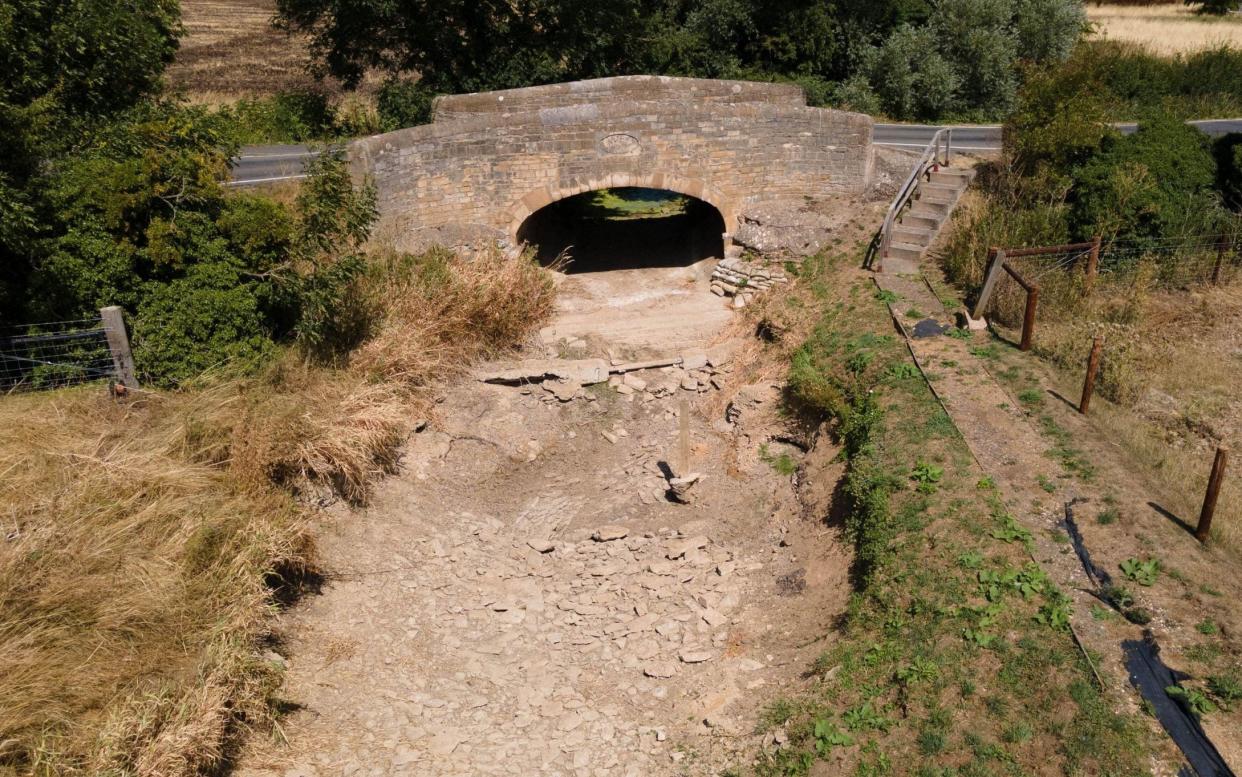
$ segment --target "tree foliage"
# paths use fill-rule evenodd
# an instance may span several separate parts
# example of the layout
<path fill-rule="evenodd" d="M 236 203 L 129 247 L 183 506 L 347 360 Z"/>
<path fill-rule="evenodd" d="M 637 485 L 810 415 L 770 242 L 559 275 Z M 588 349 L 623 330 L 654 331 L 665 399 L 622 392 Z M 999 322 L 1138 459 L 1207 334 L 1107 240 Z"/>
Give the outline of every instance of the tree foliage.
<path fill-rule="evenodd" d="M 0 62 L 7 76 L 0 84 L 0 316 L 0 324 L 84 318 L 106 305 L 123 305 L 132 324 L 135 359 L 143 381 L 173 385 L 219 365 L 249 365 L 269 353 L 280 339 L 295 339 L 315 353 L 348 336 L 347 291 L 360 265 L 359 251 L 375 215 L 372 193 L 355 190 L 340 158 L 328 154 L 320 159 L 302 196 L 291 206 L 254 194 L 230 192 L 222 186 L 237 148 L 237 112 L 208 112 L 159 98 L 160 75 L 176 49 L 180 27 L 176 0 L 16 0 L 0 6 Z M 323 100 L 292 98 L 274 104 L 272 121 L 293 122 L 308 132 L 328 120 Z"/>
<path fill-rule="evenodd" d="M 1160 115 L 1140 125 L 1137 132 L 1129 136 L 1105 138 L 1100 150 L 1075 172 L 1075 186 L 1071 221 L 1079 235 L 1095 234 L 1148 244 L 1181 233 L 1195 235 L 1211 229 L 1211 225 L 1203 223 L 1204 216 L 1218 210 L 1215 187 L 1217 170 L 1207 135 L 1171 116 Z"/>
<path fill-rule="evenodd" d="M 311 34 L 319 69 L 355 84 L 369 68 L 380 68 L 394 77 L 416 71 L 421 79 L 417 89 L 394 87 L 388 96 L 388 117 L 423 117 L 430 94 L 479 91 L 614 75 L 653 73 L 707 77 L 791 80 L 806 86 L 813 101 L 880 108 L 896 118 L 999 117 L 1012 106 L 1018 81 L 1018 61 L 1050 62 L 1065 58 L 1084 28 L 1083 11 L 1075 0 L 641 0 L 599 3 L 582 0 L 530 0 L 520 3 L 463 3 L 458 0 L 278 0 L 278 13 L 286 27 Z"/>

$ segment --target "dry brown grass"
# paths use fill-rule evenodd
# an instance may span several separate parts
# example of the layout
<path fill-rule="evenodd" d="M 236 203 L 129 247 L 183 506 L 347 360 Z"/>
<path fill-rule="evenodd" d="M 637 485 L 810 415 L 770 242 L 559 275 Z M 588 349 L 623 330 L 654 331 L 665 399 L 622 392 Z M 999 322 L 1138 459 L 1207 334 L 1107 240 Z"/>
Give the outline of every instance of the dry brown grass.
<path fill-rule="evenodd" d="M 176 393 L 142 393 L 133 404 L 115 404 L 96 387 L 0 398 L 0 774 L 95 774 L 185 777 L 218 767 L 241 729 L 271 720 L 270 696 L 279 684 L 279 667 L 260 658 L 260 644 L 279 593 L 316 569 L 305 513 L 293 493 L 329 491 L 360 502 L 377 476 L 396 467 L 397 452 L 413 421 L 428 409 L 436 382 L 460 373 L 471 361 L 519 343 L 551 311 L 552 287 L 546 273 L 529 261 L 488 254 L 471 260 L 440 253 L 418 259 L 385 258 L 368 277 L 365 292 L 378 308 L 376 330 L 347 369 L 313 368 L 293 352 L 256 378 L 204 381 L 204 388 Z"/>
<path fill-rule="evenodd" d="M 375 94 L 382 80 L 380 73 L 366 73 L 357 90 L 348 92 L 333 78 L 316 79 L 312 74 L 308 37 L 277 30 L 272 23 L 276 13 L 275 0 L 182 0 L 182 18 L 185 29 L 176 58 L 166 73 L 169 87 L 185 94 L 190 103 L 215 107 L 234 104 L 239 100 L 269 97 L 281 92 L 302 91 L 323 92 L 342 112 L 374 112 Z"/>
<path fill-rule="evenodd" d="M 1215 447 L 1222 442 L 1236 449 L 1242 446 L 1242 399 L 1235 390 L 1242 382 L 1242 279 L 1217 287 L 1201 284 L 1175 289 L 1161 288 L 1155 281 L 1155 266 L 1147 265 L 1122 275 L 1102 277 L 1093 294 L 1085 295 L 1081 273 L 1056 272 L 1043 275 L 1034 351 L 1060 369 L 1074 400 L 1093 336 L 1100 333 L 1107 339 L 1092 413 L 1096 424 L 1175 501 L 1166 507 L 1190 522 L 1196 521 Z M 1235 466 L 1227 476 L 1212 534 L 1225 546 L 1242 553 L 1242 475 Z M 1016 338 L 1024 298 L 1017 286 L 1006 280 L 991 315 Z M 1033 260 L 1027 264 L 1033 272 L 1037 266 Z"/>
<path fill-rule="evenodd" d="M 1130 5 L 1088 4 L 1086 9 L 1089 20 L 1095 25 L 1094 37 L 1140 44 L 1156 53 L 1168 55 L 1198 51 L 1225 44 L 1242 48 L 1242 16 L 1215 17 L 1195 14 L 1194 8 L 1178 3 L 1137 6 Z"/>
<path fill-rule="evenodd" d="M 286 493 L 243 487 L 228 469 L 202 457 L 196 430 L 207 422 L 227 426 L 236 386 L 194 395 L 149 395 L 130 406 L 113 404 L 96 387 L 8 398 L 0 402 L 0 517 L 5 532 L 0 547 L 0 741 L 7 743 L 0 771 L 47 773 L 189 774 L 218 762 L 233 714 L 259 719 L 265 715 L 265 694 L 251 692 L 272 682 L 272 668 L 246 658 L 262 631 L 271 590 L 265 582 L 268 571 L 302 572 L 312 568 L 311 546 L 298 511 Z"/>

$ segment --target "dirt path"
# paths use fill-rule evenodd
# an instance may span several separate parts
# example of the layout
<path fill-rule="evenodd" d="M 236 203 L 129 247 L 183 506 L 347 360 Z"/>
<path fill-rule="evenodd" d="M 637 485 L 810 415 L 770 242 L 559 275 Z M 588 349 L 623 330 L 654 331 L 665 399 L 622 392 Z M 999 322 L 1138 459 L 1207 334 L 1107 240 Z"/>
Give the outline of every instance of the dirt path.
<path fill-rule="evenodd" d="M 1211 548 L 1203 547 L 1155 507 L 1161 501 L 1157 484 L 1143 483 L 1134 470 L 1102 441 L 1094 439 L 1089 424 L 1047 391 L 1048 383 L 1030 379 L 1035 389 L 1016 392 L 999 376 L 1025 368 L 1033 378 L 1027 356 L 1013 350 L 1009 366 L 1000 360 L 1001 346 L 989 343 L 986 334 L 971 340 L 917 335 L 918 320 L 903 313 L 910 309 L 948 324 L 952 318 L 921 278 L 877 276 L 877 283 L 896 298 L 889 304 L 894 318 L 907 335 L 911 351 L 979 463 L 1005 497 L 1005 507 L 1031 534 L 1031 555 L 1073 600 L 1072 622 L 1077 638 L 1094 656 L 1095 665 L 1117 702 L 1133 712 L 1142 703 L 1132 686 L 1126 656 L 1147 639 L 1158 643 L 1163 660 L 1187 679 L 1203 679 L 1207 671 L 1186 658 L 1198 646 L 1210 643 L 1200 625 L 1208 618 L 1227 640 L 1242 632 L 1238 612 L 1228 604 L 1242 596 L 1231 559 Z M 1103 587 L 1088 577 L 1083 563 L 1069 543 L 1065 504 L 1074 504 L 1075 527 L 1095 566 L 1116 584 L 1125 586 L 1149 620 L 1139 626 L 1113 613 L 1097 598 Z M 1201 722 L 1226 761 L 1236 767 L 1242 760 L 1242 740 L 1232 721 L 1222 713 Z M 1156 585 L 1140 586 L 1123 578 L 1119 564 L 1129 558 L 1158 558 L 1166 575 Z M 1155 772 L 1173 775 L 1182 757 L 1168 745 Z M 1104 522 L 1095 519 L 1107 511 L 1122 518 Z"/>
<path fill-rule="evenodd" d="M 321 546 L 332 573 L 323 593 L 286 615 L 281 629 L 288 668 L 284 696 L 299 707 L 283 726 L 288 744 L 257 743 L 243 759 L 240 775 L 617 775 L 712 774 L 761 743 L 753 732 L 761 708 L 805 671 L 846 603 L 848 557 L 833 532 L 804 518 L 790 479 L 759 459 L 758 446 L 779 428 L 772 389 L 756 386 L 736 405 L 733 425 L 691 411 L 692 467 L 703 475 L 690 505 L 669 502 L 664 469 L 679 440 L 678 409 L 698 393 L 676 390 L 658 398 L 651 390 L 623 394 L 603 384 L 564 404 L 537 386 L 519 389 L 466 382 L 452 388 L 430 427 L 410 440 L 402 474 L 385 483 L 371 508 L 325 519 Z M 654 370 L 640 375 L 653 386 L 679 384 L 680 375 Z"/>

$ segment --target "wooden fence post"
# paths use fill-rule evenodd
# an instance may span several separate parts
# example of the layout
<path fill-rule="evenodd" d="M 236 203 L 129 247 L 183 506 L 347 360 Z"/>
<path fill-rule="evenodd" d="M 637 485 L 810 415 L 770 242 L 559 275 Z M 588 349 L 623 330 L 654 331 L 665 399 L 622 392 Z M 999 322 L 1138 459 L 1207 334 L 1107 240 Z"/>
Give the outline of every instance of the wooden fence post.
<path fill-rule="evenodd" d="M 989 250 L 989 260 L 985 274 L 985 279 L 971 317 L 975 319 L 982 318 L 984 310 L 1000 274 L 1004 271 L 1005 257 L 1005 250 L 994 247 Z"/>
<path fill-rule="evenodd" d="M 123 318 L 122 308 L 115 305 L 99 309 L 118 382 L 127 387 L 137 388 L 136 373 L 129 342 Z"/>
<path fill-rule="evenodd" d="M 1032 345 L 1033 333 L 1035 327 L 1036 311 L 1038 303 L 1039 293 L 1039 287 L 1035 285 L 1028 289 L 1020 347 L 1020 351 L 1029 351 Z"/>
<path fill-rule="evenodd" d="M 1217 255 L 1215 261 L 1211 279 L 1212 285 L 1219 285 L 1222 266 L 1228 243 L 1226 236 L 1222 235 L 1218 243 L 1217 250 Z"/>
<path fill-rule="evenodd" d="M 1097 335 L 1094 339 L 1090 353 L 1079 408 L 1080 414 L 1087 414 L 1094 389 L 1099 367 L 1102 348 L 1104 340 L 1103 336 Z"/>
<path fill-rule="evenodd" d="M 1201 542 L 1205 542 L 1208 538 L 1221 486 L 1227 461 L 1229 448 L 1224 445 L 1219 445 L 1216 452 L 1203 505 L 1195 533 L 1195 537 Z"/>
<path fill-rule="evenodd" d="M 1086 267 L 1086 288 L 1088 293 L 1092 292 L 1098 273 L 1098 265 L 1101 246 L 1102 241 L 1101 236 L 1097 235 L 1092 238 L 1092 246 L 1088 255 Z"/>

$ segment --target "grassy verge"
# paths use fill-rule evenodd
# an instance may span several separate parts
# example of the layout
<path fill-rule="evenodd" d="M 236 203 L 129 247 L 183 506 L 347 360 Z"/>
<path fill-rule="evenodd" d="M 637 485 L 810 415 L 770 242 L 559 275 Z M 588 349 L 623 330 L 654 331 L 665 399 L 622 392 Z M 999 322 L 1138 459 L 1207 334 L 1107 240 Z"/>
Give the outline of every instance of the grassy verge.
<path fill-rule="evenodd" d="M 378 476 L 395 468 L 397 452 L 415 419 L 428 413 L 435 387 L 476 359 L 511 348 L 551 312 L 551 281 L 534 263 L 491 255 L 465 261 L 442 251 L 416 257 L 376 256 L 356 291 L 359 304 L 370 308 L 368 336 L 341 367 L 315 367 L 292 351 L 256 377 L 203 379 L 197 389 L 142 394 L 132 404 L 115 404 L 96 387 L 0 398 L 0 774 L 189 776 L 220 768 L 244 728 L 265 725 L 278 713 L 281 660 L 266 643 L 270 615 L 318 574 L 304 496 L 362 501 Z"/>
<path fill-rule="evenodd" d="M 999 495 L 980 473 L 965 446 L 893 332 L 887 312 L 868 280 L 827 263 L 811 263 L 795 291 L 779 304 L 816 312 L 816 323 L 793 354 L 789 382 L 790 398 L 805 418 L 827 421 L 848 459 L 842 514 L 845 531 L 856 547 L 854 595 L 844 627 L 810 672 L 815 679 L 805 692 L 773 703 L 762 725 L 786 730 L 788 744 L 763 754 L 751 768 L 756 775 L 807 775 L 817 761 L 829 761 L 834 773 L 862 775 L 1146 774 L 1148 745 L 1138 721 L 1115 713 L 1098 689 L 1066 626 L 1068 601 L 1029 559 L 1026 534 L 1005 511 Z"/>

